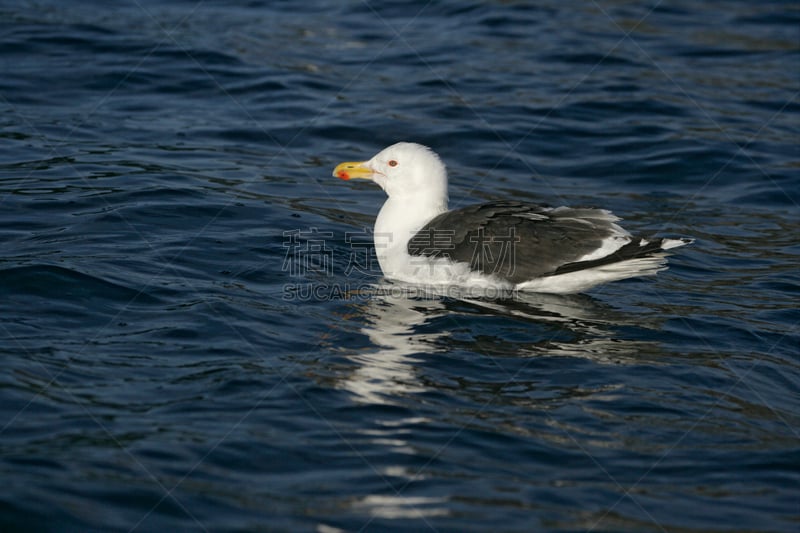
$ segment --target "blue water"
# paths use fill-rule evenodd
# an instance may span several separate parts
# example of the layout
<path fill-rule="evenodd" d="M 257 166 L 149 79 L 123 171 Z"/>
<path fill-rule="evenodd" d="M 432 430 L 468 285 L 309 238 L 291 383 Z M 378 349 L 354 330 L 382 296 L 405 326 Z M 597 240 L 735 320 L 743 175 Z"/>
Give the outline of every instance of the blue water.
<path fill-rule="evenodd" d="M 797 531 L 800 525 L 800 10 L 796 2 L 704 1 L 381 2 L 316 0 L 297 2 L 0 0 L 0 490 L 0 531 L 725 531 Z M 425 143 L 441 154 L 451 172 L 451 206 L 504 198 L 612 209 L 633 232 L 697 238 L 671 258 L 671 269 L 653 278 L 617 282 L 574 297 L 539 296 L 493 301 L 414 295 L 387 287 L 367 243 L 384 193 L 369 183 L 344 183 L 329 175 L 337 162 L 368 157 L 398 139 Z"/>

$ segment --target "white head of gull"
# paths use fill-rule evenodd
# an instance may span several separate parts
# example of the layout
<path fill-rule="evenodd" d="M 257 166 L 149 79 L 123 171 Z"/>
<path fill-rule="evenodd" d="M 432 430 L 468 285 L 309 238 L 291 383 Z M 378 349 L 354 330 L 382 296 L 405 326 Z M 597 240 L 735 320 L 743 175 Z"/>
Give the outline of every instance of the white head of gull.
<path fill-rule="evenodd" d="M 448 211 L 447 171 L 439 156 L 426 147 L 415 143 L 401 142 L 388 147 L 367 161 L 340 163 L 332 174 L 342 179 L 369 179 L 378 184 L 389 196 L 375 221 L 374 236 L 377 257 L 384 275 L 395 280 L 433 287 L 451 286 L 533 291 L 564 294 L 580 292 L 598 284 L 636 276 L 651 275 L 666 268 L 665 250 L 691 243 L 692 239 L 648 239 L 632 236 L 616 223 L 619 219 L 606 210 L 590 208 L 548 207 L 516 201 L 495 201 Z"/>

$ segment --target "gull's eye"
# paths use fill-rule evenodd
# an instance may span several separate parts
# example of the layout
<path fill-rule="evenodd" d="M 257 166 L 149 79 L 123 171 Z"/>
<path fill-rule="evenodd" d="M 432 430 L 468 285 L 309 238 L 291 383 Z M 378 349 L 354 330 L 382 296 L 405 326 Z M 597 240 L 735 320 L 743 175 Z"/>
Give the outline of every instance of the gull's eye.
<path fill-rule="evenodd" d="M 394 160 L 390 160 L 388 163 L 389 166 L 392 167 L 396 167 L 398 165 L 398 161 Z"/>

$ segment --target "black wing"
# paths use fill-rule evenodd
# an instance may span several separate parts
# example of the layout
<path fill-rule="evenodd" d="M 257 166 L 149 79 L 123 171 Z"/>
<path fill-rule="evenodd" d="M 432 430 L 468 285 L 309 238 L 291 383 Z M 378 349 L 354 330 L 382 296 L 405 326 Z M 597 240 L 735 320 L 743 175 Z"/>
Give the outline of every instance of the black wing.
<path fill-rule="evenodd" d="M 587 208 L 553 208 L 513 201 L 497 201 L 453 210 L 437 216 L 422 228 L 408 243 L 409 255 L 441 257 L 468 263 L 472 269 L 487 274 L 493 274 L 517 283 L 548 275 L 559 274 L 621 260 L 610 256 L 592 261 L 577 260 L 600 248 L 603 240 L 616 235 L 622 237 L 626 235 L 615 223 L 618 219 L 607 211 Z M 654 250 L 648 249 L 646 256 Z"/>

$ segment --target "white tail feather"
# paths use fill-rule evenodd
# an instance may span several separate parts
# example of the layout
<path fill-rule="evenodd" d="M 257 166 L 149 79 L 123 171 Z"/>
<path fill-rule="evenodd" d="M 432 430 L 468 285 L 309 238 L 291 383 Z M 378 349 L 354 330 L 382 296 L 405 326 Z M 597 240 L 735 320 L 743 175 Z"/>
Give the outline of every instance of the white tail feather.
<path fill-rule="evenodd" d="M 520 290 L 559 294 L 568 294 L 580 292 L 598 284 L 615 281 L 632 277 L 653 275 L 667 268 L 665 254 L 655 254 L 649 257 L 631 259 L 583 270 L 539 278 L 518 284 L 515 289 Z"/>
<path fill-rule="evenodd" d="M 666 250 L 682 246 L 693 243 L 694 239 L 688 238 L 672 239 L 666 238 L 662 239 L 661 246 L 662 250 Z"/>

